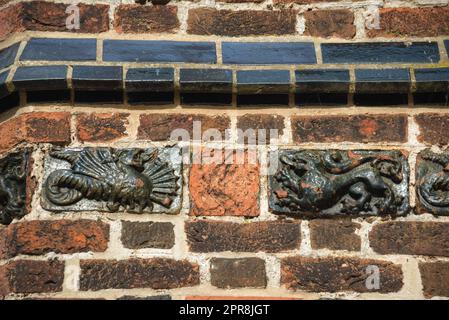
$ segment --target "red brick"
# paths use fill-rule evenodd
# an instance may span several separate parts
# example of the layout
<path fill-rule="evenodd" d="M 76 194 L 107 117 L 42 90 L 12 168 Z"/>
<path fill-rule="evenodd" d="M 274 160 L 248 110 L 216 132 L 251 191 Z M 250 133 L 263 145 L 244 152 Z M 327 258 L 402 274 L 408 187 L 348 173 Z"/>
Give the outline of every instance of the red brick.
<path fill-rule="evenodd" d="M 69 15 L 65 12 L 69 4 L 55 3 L 42 1 L 22 2 L 23 8 L 22 13 L 23 25 L 27 30 L 40 31 L 57 31 L 68 32 L 91 33 L 98 33 L 108 31 L 109 27 L 109 6 L 102 4 L 93 5 L 85 4 L 76 4 L 80 10 L 80 29 L 67 29 L 66 24 L 66 20 Z"/>
<path fill-rule="evenodd" d="M 171 33 L 177 31 L 179 27 L 179 21 L 177 15 L 177 7 L 173 6 L 162 6 L 158 5 L 152 6 L 143 6 L 136 4 L 129 5 L 122 5 L 118 6 L 115 12 L 115 17 L 114 24 L 115 30 L 119 33 L 160 33 L 167 32 Z"/>
<path fill-rule="evenodd" d="M 306 25 L 305 34 L 315 37 L 323 37 L 327 38 L 332 37 L 351 39 L 356 35 L 356 29 L 354 23 L 354 14 L 349 10 L 344 9 L 340 10 L 319 10 L 307 11 L 303 14 L 306 21 Z"/>
<path fill-rule="evenodd" d="M 129 114 L 125 113 L 93 113 L 91 114 L 81 114 L 76 117 L 77 121 L 77 136 L 80 141 L 85 142 L 107 142 L 116 140 L 127 136 L 126 127 L 129 124 L 128 119 Z"/>
<path fill-rule="evenodd" d="M 218 10 L 210 8 L 190 9 L 187 23 L 188 27 L 187 32 L 191 34 L 210 35 L 233 36 L 262 35 L 276 35 L 295 34 L 296 15 L 295 11 L 268 11 L 246 10 L 233 11 L 231 10 Z"/>
<path fill-rule="evenodd" d="M 198 216 L 259 216 L 259 167 L 258 163 L 254 163 L 250 157 L 250 152 L 244 152 L 244 159 L 241 164 L 237 163 L 238 155 L 231 149 L 229 155 L 224 150 L 213 150 L 205 149 L 201 151 L 202 158 L 194 155 L 194 163 L 191 167 L 189 179 L 189 186 L 191 201 L 191 209 L 190 214 Z M 218 163 L 205 163 L 206 159 L 210 151 L 210 157 L 216 157 Z M 233 159 L 231 164 L 224 163 L 226 159 Z"/>
<path fill-rule="evenodd" d="M 137 249 L 146 248 L 156 248 L 169 249 L 174 246 L 175 240 L 174 225 L 169 222 L 140 222 L 122 221 L 122 231 L 121 240 L 125 248 Z"/>
<path fill-rule="evenodd" d="M 70 114 L 65 112 L 56 112 L 52 113 L 40 112 L 33 112 L 20 115 L 1 124 L 0 125 L 0 152 L 6 151 L 23 142 L 36 143 L 46 143 L 65 144 L 69 143 L 71 139 L 70 134 Z"/>
<path fill-rule="evenodd" d="M 445 256 L 449 257 L 449 223 L 437 222 L 417 222 L 393 221 L 375 225 L 372 229 L 369 235 L 370 244 L 374 251 L 381 254 L 401 254 L 418 255 L 441 256 Z"/>
<path fill-rule="evenodd" d="M 249 130 L 254 130 L 254 138 L 257 139 L 254 143 L 261 143 L 265 138 L 266 144 L 270 143 L 270 130 L 273 129 L 279 130 L 277 131 L 278 137 L 274 136 L 272 138 L 279 138 L 283 133 L 285 128 L 284 121 L 284 117 L 279 115 L 259 114 L 247 114 L 237 117 L 237 128 L 243 131 L 241 134 L 244 134 Z M 248 143 L 248 135 L 243 135 L 241 138 L 239 135 L 239 143 Z M 259 135 L 257 130 L 263 130 L 265 133 L 265 137 Z"/>
<path fill-rule="evenodd" d="M 236 288 L 251 287 L 262 288 L 266 287 L 267 281 L 267 277 L 265 267 L 265 260 L 258 258 L 240 258 L 236 259 L 218 258 L 213 258 L 210 262 L 211 284 L 216 287 L 225 289 Z"/>
<path fill-rule="evenodd" d="M 360 228 L 360 224 L 352 222 L 348 220 L 326 220 L 320 219 L 310 221 L 309 223 L 311 242 L 312 249 L 348 250 L 349 251 L 360 251 L 361 245 L 361 237 L 355 234 L 356 230 Z"/>
<path fill-rule="evenodd" d="M 1 10 L 0 11 L 0 21 L 3 21 L 0 24 L 0 41 L 7 39 L 10 35 L 16 32 L 19 32 L 23 30 L 22 24 L 21 13 L 21 4 L 17 4 L 15 5 L 11 5 Z"/>
<path fill-rule="evenodd" d="M 10 258 L 20 254 L 33 255 L 42 255 L 51 252 L 67 254 L 79 252 L 102 252 L 107 249 L 109 238 L 109 225 L 100 221 L 88 220 L 58 220 L 54 221 L 28 221 L 11 225 L 0 231 L 0 258 Z"/>
<path fill-rule="evenodd" d="M 367 292 L 377 292 L 386 293 L 399 291 L 403 285 L 403 277 L 401 266 L 386 261 L 345 257 L 333 257 L 311 258 L 298 256 L 283 258 L 281 262 L 281 283 L 290 289 L 317 292 L 335 292 L 344 291 Z M 375 266 L 379 268 L 379 289 L 366 287 L 366 280 L 373 272 L 367 266 Z"/>
<path fill-rule="evenodd" d="M 449 125 L 449 116 L 444 114 L 432 113 L 425 113 L 414 116 L 414 119 L 418 125 L 420 130 L 420 133 L 418 137 L 418 141 L 430 145 L 436 144 L 441 145 L 447 145 L 449 141 L 449 133 L 447 129 Z"/>
<path fill-rule="evenodd" d="M 105 260 L 84 260 L 80 262 L 81 267 L 80 286 L 80 290 L 85 291 L 90 290 L 95 291 L 105 289 L 124 289 L 141 288 L 164 289 L 169 289 L 199 285 L 199 266 L 191 263 L 185 260 L 179 260 L 156 258 L 154 259 Z"/>
<path fill-rule="evenodd" d="M 186 130 L 192 140 L 198 138 L 193 136 L 193 122 L 196 121 L 200 122 L 202 131 L 197 134 L 202 135 L 207 129 L 217 129 L 221 134 L 224 140 L 225 136 L 225 130 L 230 128 L 230 117 L 223 115 L 210 116 L 198 114 L 193 115 L 185 114 L 145 114 L 140 116 L 140 125 L 138 129 L 138 139 L 161 141 L 170 140 L 170 136 L 173 130 L 178 129 Z"/>
<path fill-rule="evenodd" d="M 0 266 L 0 297 L 5 296 L 11 293 L 22 293 L 26 294 L 31 293 L 38 293 L 57 292 L 62 291 L 62 287 L 64 276 L 64 262 L 55 260 L 51 261 L 41 261 L 18 260 L 9 262 L 5 265 Z"/>
<path fill-rule="evenodd" d="M 432 7 L 410 8 L 380 8 L 380 29 L 373 29 L 367 30 L 367 35 L 370 37 L 432 37 L 449 35 L 449 7 Z"/>
<path fill-rule="evenodd" d="M 407 142 L 408 123 L 406 115 L 398 114 L 400 115 L 352 115 L 342 116 L 338 115 L 332 116 L 292 116 L 292 123 L 293 137 L 295 142 L 299 143 L 314 142 L 318 143 L 323 142 L 380 142 L 384 141 L 391 142 Z"/>
<path fill-rule="evenodd" d="M 290 221 L 280 222 L 276 221 L 264 222 L 240 223 L 235 223 L 219 221 L 212 221 L 198 220 L 185 223 L 185 230 L 190 250 L 191 252 L 221 252 L 225 251 L 240 252 L 279 252 L 298 249 L 301 241 L 300 228 L 300 223 Z"/>
<path fill-rule="evenodd" d="M 449 262 L 437 261 L 435 262 L 423 262 L 419 263 L 419 268 L 421 276 L 423 286 L 423 290 L 425 297 L 430 298 L 437 296 L 442 297 L 449 297 Z"/>

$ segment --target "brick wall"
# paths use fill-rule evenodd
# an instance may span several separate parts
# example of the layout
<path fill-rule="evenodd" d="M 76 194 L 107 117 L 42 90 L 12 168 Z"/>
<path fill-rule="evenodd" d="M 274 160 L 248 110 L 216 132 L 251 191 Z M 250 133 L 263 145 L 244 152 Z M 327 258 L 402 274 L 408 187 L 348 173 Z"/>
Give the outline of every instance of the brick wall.
<path fill-rule="evenodd" d="M 144 6 L 130 1 L 87 1 L 80 5 L 80 29 L 67 31 L 65 10 L 71 1 L 0 1 L 0 29 L 0 177 L 7 182 L 6 173 L 13 172 L 2 159 L 25 153 L 25 176 L 17 179 L 23 189 L 23 214 L 4 215 L 0 229 L 0 297 L 7 299 L 40 298 L 115 299 L 214 299 L 218 298 L 279 299 L 424 299 L 449 297 L 449 222 L 447 168 L 449 161 L 439 154 L 447 149 L 449 134 L 448 92 L 449 11 L 446 1 L 356 1 L 288 0 L 148 1 Z M 114 211 L 106 206 L 108 199 L 95 202 L 93 193 L 78 207 L 54 206 L 45 194 L 50 173 L 62 167 L 51 159 L 53 150 L 78 150 L 89 147 L 138 148 L 157 148 L 162 151 L 178 145 L 187 161 L 175 168 L 178 183 L 174 203 L 161 211 L 136 214 L 130 202 Z M 341 150 L 330 154 L 335 162 L 351 160 L 351 186 L 328 188 L 339 199 L 358 201 L 368 192 L 367 208 L 339 203 L 332 207 L 311 198 L 322 194 L 300 179 L 299 162 L 294 180 L 304 182 L 298 187 L 288 185 L 266 171 L 270 156 L 275 149 L 292 153 L 307 151 L 323 159 L 329 150 Z M 278 130 L 279 138 L 254 145 L 239 140 L 239 130 Z M 193 161 L 213 149 L 215 158 L 234 159 L 236 150 L 245 149 L 243 163 L 198 163 Z M 312 204 L 296 199 L 305 207 L 279 204 L 296 189 L 306 190 Z M 368 27 L 366 17 L 373 4 L 380 9 L 380 29 Z M 178 143 L 170 137 L 174 129 L 183 129 L 190 138 Z M 318 178 L 339 177 L 339 172 L 317 168 Z M 434 206 L 422 193 L 437 190 Z M 221 136 L 216 142 L 206 138 L 210 128 Z M 390 191 L 375 189 L 386 181 Z M 393 191 L 393 202 L 384 207 L 389 197 Z M 378 275 L 379 285 L 369 281 Z M 0 184 L 0 191 L 12 189 Z M 435 189 L 425 189 L 432 182 Z"/>

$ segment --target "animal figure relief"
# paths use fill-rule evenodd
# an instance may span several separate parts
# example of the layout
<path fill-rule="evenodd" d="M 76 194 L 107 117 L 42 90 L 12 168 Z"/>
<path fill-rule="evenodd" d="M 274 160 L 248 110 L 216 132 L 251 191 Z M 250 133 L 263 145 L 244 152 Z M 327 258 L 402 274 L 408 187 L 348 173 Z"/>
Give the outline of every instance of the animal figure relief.
<path fill-rule="evenodd" d="M 57 149 L 50 153 L 51 157 L 69 162 L 71 169 L 58 169 L 49 174 L 45 182 L 43 190 L 45 197 L 53 204 L 62 207 L 72 205 L 83 199 L 95 200 L 106 203 L 107 211 L 116 212 L 122 207 L 128 211 L 142 213 L 145 209 L 152 210 L 155 203 L 167 208 L 171 206 L 173 199 L 177 194 L 179 187 L 177 182 L 178 178 L 170 164 L 159 159 L 157 150 L 97 148 L 85 148 L 81 150 Z"/>
<path fill-rule="evenodd" d="M 292 151 L 280 151 L 278 172 L 270 180 L 270 206 L 274 213 L 300 215 L 374 215 L 403 214 L 409 210 L 408 197 L 408 169 L 407 164 L 402 153 L 398 151 L 320 151 L 314 150 Z"/>
<path fill-rule="evenodd" d="M 418 210 L 421 214 L 427 212 L 439 215 L 449 215 L 449 152 L 440 153 L 436 153 L 429 150 L 425 150 L 419 154 L 417 161 L 416 179 L 417 184 L 416 190 L 418 199 Z"/>
<path fill-rule="evenodd" d="M 0 159 L 0 224 L 10 224 L 14 218 L 22 218 L 26 213 L 26 179 L 29 162 L 30 150 L 27 149 L 15 152 L 8 155 L 2 159 Z"/>

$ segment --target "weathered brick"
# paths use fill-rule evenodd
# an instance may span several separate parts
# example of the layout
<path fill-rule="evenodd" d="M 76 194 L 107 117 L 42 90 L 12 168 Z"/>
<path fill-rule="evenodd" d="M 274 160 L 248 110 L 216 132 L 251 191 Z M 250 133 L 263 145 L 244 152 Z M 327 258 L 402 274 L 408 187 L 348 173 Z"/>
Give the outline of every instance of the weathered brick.
<path fill-rule="evenodd" d="M 348 250 L 349 251 L 359 251 L 361 247 L 361 239 L 355 232 L 360 228 L 360 224 L 352 222 L 348 220 L 325 220 L 322 219 L 318 220 L 313 220 L 309 222 L 311 242 L 312 249 Z"/>
<path fill-rule="evenodd" d="M 36 31 L 60 31 L 67 32 L 90 33 L 98 33 L 107 31 L 109 28 L 109 17 L 108 13 L 109 9 L 109 5 L 100 4 L 92 5 L 82 3 L 78 4 L 80 21 L 79 29 L 67 29 L 66 20 L 70 14 L 66 13 L 66 9 L 70 5 L 66 4 L 40 1 L 22 2 L 23 7 L 22 12 L 22 23 L 25 29 Z"/>
<path fill-rule="evenodd" d="M 213 258 L 210 262 L 211 284 L 219 288 L 223 288 L 227 289 L 232 288 L 255 287 L 262 288 L 266 287 L 267 279 L 264 260 L 259 258 L 240 258 L 236 259 L 218 258 Z"/>
<path fill-rule="evenodd" d="M 115 17 L 114 24 L 115 30 L 119 33 L 152 33 L 175 32 L 179 27 L 179 21 L 177 15 L 177 7 L 173 6 L 162 6 L 158 5 L 152 6 L 143 6 L 136 4 L 129 5 L 122 5 L 118 6 L 115 12 Z"/>
<path fill-rule="evenodd" d="M 0 297 L 5 296 L 11 293 L 41 293 L 62 291 L 62 287 L 64 276 L 64 262 L 55 260 L 49 261 L 16 260 L 0 266 Z"/>
<path fill-rule="evenodd" d="M 252 132 L 247 130 L 253 130 L 254 138 L 258 138 L 253 142 L 259 144 L 263 142 L 264 138 L 267 144 L 270 142 L 270 138 L 278 139 L 284 132 L 285 127 L 284 122 L 284 116 L 265 114 L 247 114 L 237 117 L 237 128 L 242 130 L 238 137 L 240 143 L 248 143 L 249 134 Z M 273 133 L 272 138 L 270 130 L 277 130 L 277 135 Z M 263 130 L 263 132 L 260 136 L 258 130 Z M 248 132 L 248 135 L 244 134 Z"/>
<path fill-rule="evenodd" d="M 40 112 L 33 112 L 20 115 L 1 124 L 0 125 L 0 152 L 6 151 L 19 144 L 24 142 L 35 143 L 48 143 L 65 144 L 70 142 L 70 114 L 65 112 L 56 112 L 52 113 Z"/>
<path fill-rule="evenodd" d="M 190 214 L 198 216 L 259 216 L 259 166 L 255 158 L 255 152 L 244 152 L 241 157 L 242 161 L 238 163 L 239 155 L 231 149 L 229 154 L 222 150 L 211 150 L 205 149 L 194 156 L 194 164 L 190 167 L 189 186 L 191 201 L 191 209 Z M 232 159 L 232 164 L 225 163 L 225 159 L 227 160 Z M 211 163 L 211 158 L 217 159 L 216 163 Z"/>
<path fill-rule="evenodd" d="M 300 228 L 300 223 L 296 222 L 279 222 L 275 221 L 269 222 L 257 222 L 240 224 L 236 223 L 216 221 L 208 221 L 199 220 L 186 222 L 185 229 L 190 250 L 194 252 L 220 252 L 224 251 L 243 252 L 256 252 L 260 251 L 267 252 L 279 252 L 298 249 L 301 241 Z"/>
<path fill-rule="evenodd" d="M 420 130 L 420 134 L 418 136 L 418 141 L 431 145 L 435 144 L 442 145 L 447 145 L 449 142 L 449 133 L 447 129 L 449 125 L 449 117 L 448 115 L 433 113 L 426 113 L 422 114 L 414 115 L 414 120 L 418 125 Z"/>
<path fill-rule="evenodd" d="M 5 8 L 0 10 L 0 21 L 3 21 L 0 25 L 0 41 L 6 40 L 9 36 L 15 32 L 19 32 L 23 30 L 21 15 L 22 10 L 21 4 L 17 4 L 15 5 L 11 5 Z"/>
<path fill-rule="evenodd" d="M 211 8 L 190 9 L 187 23 L 188 27 L 187 32 L 191 34 L 209 35 L 234 36 L 259 35 L 276 35 L 295 34 L 296 15 L 295 11 L 291 10 L 273 11 L 244 10 L 235 11 L 229 10 L 218 10 Z"/>
<path fill-rule="evenodd" d="M 408 123 L 406 115 L 398 114 L 400 115 L 375 115 L 321 116 L 292 116 L 292 128 L 294 141 L 298 143 L 313 142 L 319 143 L 322 142 L 380 142 L 384 141 L 393 142 L 407 142 L 407 129 Z"/>
<path fill-rule="evenodd" d="M 92 251 L 95 252 L 104 252 L 107 248 L 109 237 L 109 225 L 100 221 L 88 220 L 58 220 L 54 221 L 27 221 L 11 225 L 0 231 L 0 258 L 9 258 L 20 254 L 33 255 L 40 255 L 51 252 L 67 254 L 71 253 Z"/>
<path fill-rule="evenodd" d="M 217 129 L 220 133 L 223 140 L 225 137 L 225 130 L 230 128 L 230 120 L 228 116 L 223 115 L 209 116 L 205 115 L 173 114 L 145 114 L 140 116 L 140 125 L 138 129 L 138 139 L 146 139 L 156 141 L 170 140 L 170 136 L 173 130 L 177 129 L 184 130 L 189 134 L 190 139 L 198 140 L 202 138 L 202 134 L 209 129 Z M 194 121 L 197 121 L 199 125 L 198 130 L 195 135 L 193 124 Z"/>
<path fill-rule="evenodd" d="M 352 39 L 356 33 L 356 29 L 354 23 L 354 15 L 352 11 L 345 9 L 339 10 L 317 10 L 307 11 L 303 14 L 306 21 L 306 25 L 305 34 L 316 37 L 335 37 L 348 39 Z"/>
<path fill-rule="evenodd" d="M 449 297 L 449 262 L 438 261 L 436 262 L 425 262 L 419 263 L 419 268 L 422 282 L 423 286 L 423 290 L 425 297 L 429 298 L 437 296 L 444 297 Z"/>
<path fill-rule="evenodd" d="M 380 18 L 380 29 L 367 29 L 367 36 L 372 37 L 434 37 L 438 36 L 449 35 L 449 7 L 423 7 L 419 8 L 382 8 L 379 10 Z"/>
<path fill-rule="evenodd" d="M 124 247 L 133 249 L 148 248 L 154 248 L 169 249 L 174 246 L 175 240 L 174 227 L 172 223 L 166 222 L 138 222 L 122 221 L 122 231 L 121 240 L 124 246 Z"/>
<path fill-rule="evenodd" d="M 94 142 L 98 141 L 105 142 L 112 141 L 127 136 L 126 126 L 128 125 L 128 118 L 129 114 L 123 113 L 99 113 L 85 114 L 79 114 L 76 118 L 77 122 L 77 136 L 80 141 L 85 142 Z"/>
<path fill-rule="evenodd" d="M 344 291 L 367 292 L 378 292 L 382 293 L 395 292 L 399 291 L 403 285 L 403 277 L 401 266 L 386 261 L 367 259 L 333 257 L 315 258 L 301 257 L 288 257 L 281 260 L 281 283 L 290 289 L 311 291 L 316 292 L 335 292 Z M 368 278 L 377 269 L 379 270 L 379 288 L 371 287 L 372 282 Z"/>
<path fill-rule="evenodd" d="M 369 235 L 370 244 L 374 251 L 381 254 L 403 254 L 418 255 L 441 256 L 449 256 L 449 223 L 435 222 L 417 222 L 393 221 L 375 225 L 372 229 Z"/>
<path fill-rule="evenodd" d="M 81 269 L 80 284 L 80 290 L 85 291 L 90 290 L 95 291 L 105 289 L 124 289 L 141 288 L 164 289 L 169 289 L 190 286 L 194 286 L 199 284 L 199 266 L 191 263 L 185 260 L 179 260 L 157 258 L 153 259 L 106 260 L 84 260 L 80 262 Z"/>

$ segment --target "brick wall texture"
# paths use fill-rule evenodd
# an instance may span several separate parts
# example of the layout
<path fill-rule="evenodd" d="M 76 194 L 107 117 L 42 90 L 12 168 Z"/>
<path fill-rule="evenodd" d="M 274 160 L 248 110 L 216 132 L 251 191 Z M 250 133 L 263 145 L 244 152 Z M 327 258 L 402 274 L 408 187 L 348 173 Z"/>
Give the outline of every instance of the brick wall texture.
<path fill-rule="evenodd" d="M 85 87 L 81 76 L 77 79 L 72 59 L 25 59 L 0 66 L 0 80 L 3 70 L 16 72 L 17 66 L 54 65 L 68 66 L 67 101 L 47 102 L 41 92 L 53 91 L 51 79 L 45 79 L 47 88 L 43 91 L 40 83 L 24 83 L 34 89 L 28 92 L 10 78 L 0 83 L 0 93 L 13 90 L 3 88 L 3 82 L 13 83 L 18 89 L 17 106 L 0 114 L 0 160 L 9 153 L 28 147 L 31 153 L 30 169 L 26 173 L 27 186 L 26 215 L 8 225 L 0 225 L 0 299 L 50 299 L 54 298 L 113 299 L 146 298 L 197 299 L 416 299 L 449 298 L 449 214 L 430 210 L 420 201 L 421 164 L 429 159 L 420 155 L 424 149 L 446 150 L 449 145 L 448 79 L 442 84 L 444 97 L 431 105 L 420 106 L 415 70 L 425 64 L 430 68 L 449 66 L 449 7 L 446 1 L 375 1 L 378 6 L 373 10 L 372 1 L 279 0 L 149 1 L 144 5 L 128 1 L 87 1 L 78 5 L 80 12 L 80 29 L 66 30 L 67 8 L 71 1 L 0 1 L 0 49 L 23 40 L 17 55 L 26 54 L 24 42 L 31 38 L 169 40 L 211 42 L 217 49 L 210 61 L 215 69 L 224 66 L 224 59 L 232 59 L 223 42 L 311 42 L 307 57 L 317 54 L 319 68 L 350 70 L 342 104 L 337 104 L 341 82 L 328 80 L 329 92 L 317 98 L 309 87 L 307 94 L 295 90 L 302 84 L 294 83 L 295 62 L 279 63 L 287 75 L 287 82 L 271 84 L 258 107 L 239 107 L 263 89 L 248 86 L 245 93 L 238 92 L 244 63 L 230 63 L 230 81 L 224 84 L 230 91 L 228 106 L 218 108 L 192 103 L 187 107 L 182 104 L 190 99 L 222 98 L 205 83 L 200 96 L 194 86 L 184 92 L 180 69 L 209 67 L 204 61 L 149 61 L 158 67 L 173 67 L 174 89 L 158 91 L 157 99 L 165 99 L 168 91 L 171 105 L 133 106 L 129 91 L 122 97 L 123 75 L 119 75 L 119 85 L 111 92 L 109 78 L 94 89 Z M 171 138 L 172 129 L 183 129 L 191 138 L 182 145 L 186 158 L 193 160 L 219 146 L 212 155 L 224 159 L 234 159 L 236 150 L 244 149 L 243 163 L 187 163 L 181 169 L 180 210 L 171 214 L 135 214 L 121 209 L 112 213 L 94 210 L 52 212 L 45 209 L 44 188 L 47 158 L 53 148 L 109 147 L 130 148 L 162 147 L 176 144 Z M 280 199 L 289 197 L 285 190 L 273 190 L 266 167 L 270 152 L 277 148 L 295 150 L 396 150 L 404 159 L 405 184 L 392 181 L 393 188 L 400 188 L 411 209 L 400 217 L 356 214 L 341 216 L 302 215 L 278 215 L 271 203 L 272 190 Z M 381 95 L 386 105 L 366 106 L 373 100 L 370 92 L 358 93 L 354 64 L 367 61 L 323 61 L 332 56 L 322 43 L 411 41 L 425 45 L 432 42 L 439 57 L 438 61 L 393 61 L 392 68 L 412 70 L 402 96 L 393 90 Z M 110 43 L 100 40 L 93 46 L 92 57 L 80 63 L 122 68 L 142 67 L 145 61 L 132 57 L 123 62 L 105 54 Z M 279 139 L 252 147 L 237 140 L 239 129 L 278 130 Z M 213 128 L 225 141 L 204 141 L 202 134 Z M 280 107 L 264 105 L 277 97 L 279 89 L 288 101 Z M 365 195 L 357 186 L 344 189 L 357 200 Z M 98 92 L 114 101 L 93 103 Z M 319 101 L 311 107 L 299 107 L 295 101 Z M 440 179 L 438 184 L 441 198 L 449 183 Z M 406 99 L 392 108 L 389 103 L 393 91 L 396 99 Z M 384 177 L 396 168 L 388 166 L 379 169 Z M 439 171 L 447 173 L 449 166 L 447 160 Z M 194 122 L 201 122 L 202 127 L 195 132 Z M 357 161 L 357 155 L 349 152 L 350 160 Z M 343 163 L 346 159 L 335 157 L 332 161 Z M 9 102 L 0 98 L 0 109 Z M 380 284 L 372 279 L 374 273 L 379 276 Z M 250 162 L 251 149 L 257 161 Z M 304 62 L 299 71 L 310 69 Z M 378 191 L 369 190 L 375 199 Z"/>

